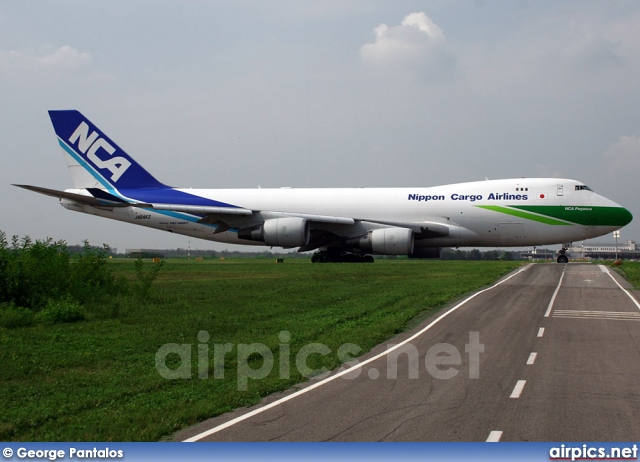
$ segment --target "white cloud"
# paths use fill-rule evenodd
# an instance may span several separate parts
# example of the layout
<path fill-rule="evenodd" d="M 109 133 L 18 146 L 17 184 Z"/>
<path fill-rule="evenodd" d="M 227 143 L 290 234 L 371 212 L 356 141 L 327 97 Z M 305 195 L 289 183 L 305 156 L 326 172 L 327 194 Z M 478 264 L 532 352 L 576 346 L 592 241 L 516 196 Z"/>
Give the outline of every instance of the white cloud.
<path fill-rule="evenodd" d="M 42 65 L 47 66 L 53 66 L 76 67 L 88 63 L 91 59 L 91 54 L 87 52 L 81 52 L 67 45 L 65 45 L 52 53 L 35 59 Z"/>
<path fill-rule="evenodd" d="M 57 71 L 74 70 L 85 67 L 90 64 L 91 58 L 91 54 L 87 52 L 81 52 L 67 45 L 65 45 L 51 52 L 46 53 L 31 51 L 0 51 L 0 69 L 6 77 L 12 76 L 16 79 L 22 79 L 26 74 L 33 76 L 34 72 L 47 71 Z"/>
<path fill-rule="evenodd" d="M 400 26 L 414 26 L 419 28 L 419 29 L 430 37 L 437 40 L 444 40 L 444 35 L 442 29 L 437 25 L 423 12 L 417 12 L 406 15 Z"/>
<path fill-rule="evenodd" d="M 439 75 L 444 71 L 448 72 L 454 61 L 445 48 L 445 37 L 442 29 L 423 12 L 415 12 L 405 16 L 400 25 L 390 27 L 386 24 L 381 24 L 374 29 L 375 41 L 363 45 L 360 50 L 360 56 L 365 63 L 383 68 L 398 69 L 404 69 L 434 75 Z"/>
<path fill-rule="evenodd" d="M 104 85 L 115 81 L 114 75 L 95 66 L 90 52 L 78 50 L 70 46 L 66 45 L 54 48 L 44 47 L 7 51 L 0 50 L 0 84 L 7 92 L 4 98 L 20 98 L 20 94 L 28 93 L 34 96 L 40 92 L 48 99 L 53 97 L 66 98 L 70 96 L 89 95 L 94 92 L 87 89 L 99 87 L 104 92 Z"/>

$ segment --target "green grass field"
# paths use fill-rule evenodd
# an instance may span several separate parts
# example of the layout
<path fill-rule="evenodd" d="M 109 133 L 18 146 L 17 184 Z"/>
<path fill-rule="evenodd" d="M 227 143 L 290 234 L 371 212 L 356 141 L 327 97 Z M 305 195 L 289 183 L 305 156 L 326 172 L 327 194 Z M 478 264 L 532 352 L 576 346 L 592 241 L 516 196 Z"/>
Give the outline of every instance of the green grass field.
<path fill-rule="evenodd" d="M 488 284 L 519 266 L 520 262 L 380 260 L 374 264 L 312 264 L 305 260 L 288 260 L 283 264 L 257 260 L 194 261 L 170 260 L 163 267 L 148 298 L 135 305 L 116 299 L 105 307 L 93 307 L 83 322 L 0 329 L 0 395 L 2 399 L 0 441 L 158 441 L 189 425 L 241 406 L 255 405 L 262 397 L 306 380 L 294 366 L 298 349 L 310 343 L 323 343 L 333 353 L 309 357 L 309 369 L 336 368 L 340 363 L 336 353 L 339 346 L 350 342 L 360 347 L 362 354 L 438 310 L 453 299 Z M 248 390 L 238 390 L 238 345 L 264 344 L 273 352 L 275 363 L 272 373 L 260 380 L 248 380 Z M 191 367 L 186 363 L 189 378 L 167 380 L 156 369 L 156 353 L 164 344 L 191 344 Z M 224 373 L 224 378 L 214 378 L 214 353 L 216 344 L 233 344 L 232 352 L 225 357 L 224 368 L 215 369 L 216 374 Z M 133 278 L 135 273 L 133 261 L 112 261 L 114 272 Z M 283 343 L 290 352 L 289 378 L 279 370 Z M 258 371 L 263 365 L 263 357 L 253 353 L 242 365 Z M 176 353 L 166 356 L 166 363 L 170 368 L 185 367 Z M 205 364 L 198 362 L 198 344 L 209 349 Z M 198 332 L 208 332 L 208 342 L 198 342 Z M 198 378 L 198 372 L 209 369 L 208 379 Z M 287 330 L 291 340 L 279 336 Z"/>
<path fill-rule="evenodd" d="M 624 275 L 627 280 L 633 284 L 636 289 L 640 289 L 640 262 L 634 262 L 624 261 L 621 266 L 616 268 Z"/>

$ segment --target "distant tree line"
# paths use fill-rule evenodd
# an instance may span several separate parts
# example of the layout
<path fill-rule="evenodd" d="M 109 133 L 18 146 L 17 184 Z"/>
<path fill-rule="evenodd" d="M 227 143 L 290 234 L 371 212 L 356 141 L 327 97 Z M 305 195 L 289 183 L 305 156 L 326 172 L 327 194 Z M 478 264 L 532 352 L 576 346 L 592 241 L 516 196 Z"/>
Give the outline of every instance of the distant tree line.
<path fill-rule="evenodd" d="M 310 259 L 311 252 L 302 253 L 294 252 L 282 253 L 267 251 L 250 252 L 244 251 L 216 250 L 175 248 L 177 249 L 147 249 L 155 256 L 160 255 L 166 258 L 178 258 L 227 259 L 239 258 L 268 259 L 282 258 L 293 259 Z M 518 260 L 522 259 L 519 251 L 490 250 L 484 251 L 477 249 L 465 250 L 449 248 L 442 248 L 441 259 L 446 260 Z M 116 249 L 105 244 L 100 248 L 107 255 L 113 257 L 139 257 L 138 252 L 133 256 L 126 253 L 118 253 Z M 70 254 L 79 254 L 86 250 L 85 245 L 71 245 L 67 247 Z M 399 258 L 394 256 L 377 256 L 376 259 L 394 259 Z M 147 258 L 143 254 L 142 258 Z"/>
<path fill-rule="evenodd" d="M 310 258 L 311 253 L 308 252 L 304 253 L 291 252 L 287 253 L 279 253 L 267 251 L 259 252 L 233 251 L 225 250 L 221 251 L 213 250 L 191 250 L 180 248 L 176 249 L 169 249 L 157 250 L 156 252 L 164 255 L 168 258 L 186 258 L 190 255 L 191 258 L 218 259 L 249 258 L 260 259 L 274 259 L 278 258 L 297 259 L 306 259 Z M 441 255 L 441 259 L 446 260 L 521 260 L 520 252 L 496 250 L 481 251 L 477 249 L 466 250 L 443 248 Z M 377 259 L 395 259 L 402 257 L 388 256 L 376 256 Z"/>
<path fill-rule="evenodd" d="M 284 253 L 277 253 L 268 251 L 256 252 L 231 251 L 227 250 L 217 251 L 219 250 L 198 250 L 178 248 L 179 249 L 172 249 L 160 250 L 157 252 L 165 253 L 167 258 L 187 258 L 189 255 L 192 259 L 196 258 L 215 259 L 251 258 L 260 259 L 293 258 L 309 258 L 309 253 L 300 253 L 296 252 Z"/>

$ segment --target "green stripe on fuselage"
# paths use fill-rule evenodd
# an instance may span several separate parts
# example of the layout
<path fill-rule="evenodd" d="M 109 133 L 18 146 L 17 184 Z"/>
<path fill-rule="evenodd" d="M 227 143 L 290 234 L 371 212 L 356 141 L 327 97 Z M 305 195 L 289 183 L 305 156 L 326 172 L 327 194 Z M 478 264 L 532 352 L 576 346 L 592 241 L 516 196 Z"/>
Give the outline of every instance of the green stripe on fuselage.
<path fill-rule="evenodd" d="M 625 226 L 633 219 L 632 215 L 628 210 L 623 207 L 591 206 L 512 206 L 512 207 L 523 210 L 537 213 L 582 225 L 593 226 Z"/>
<path fill-rule="evenodd" d="M 550 225 L 563 226 L 570 226 L 573 224 L 568 222 L 554 219 L 547 216 L 539 215 L 516 209 L 512 207 L 496 206 L 476 206 L 480 208 L 513 216 L 521 218 L 546 224 Z"/>
<path fill-rule="evenodd" d="M 512 206 L 477 206 L 480 208 L 510 215 L 546 224 L 560 226 L 566 226 L 574 224 L 589 226 L 624 226 L 632 220 L 632 215 L 628 210 L 622 207 L 590 206 L 551 206 L 533 205 L 531 206 L 516 205 Z"/>

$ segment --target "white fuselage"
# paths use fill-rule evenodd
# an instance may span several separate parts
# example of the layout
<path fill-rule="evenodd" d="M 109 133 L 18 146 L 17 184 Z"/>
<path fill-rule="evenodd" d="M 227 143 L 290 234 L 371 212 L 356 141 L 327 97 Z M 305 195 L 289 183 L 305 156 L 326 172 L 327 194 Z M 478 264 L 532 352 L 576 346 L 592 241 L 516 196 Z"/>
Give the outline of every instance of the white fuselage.
<path fill-rule="evenodd" d="M 132 207 L 113 208 L 82 205 L 62 199 L 63 206 L 73 210 L 204 239 L 236 244 L 257 245 L 262 243 L 238 238 L 237 230 L 261 223 L 265 220 L 285 216 L 324 216 L 326 221 L 315 227 L 342 235 L 346 233 L 356 236 L 364 232 L 389 225 L 398 226 L 424 223 L 435 226 L 439 224 L 449 229 L 448 235 L 416 240 L 416 247 L 499 246 L 523 246 L 566 243 L 596 237 L 618 229 L 629 221 L 614 219 L 618 210 L 631 216 L 624 208 L 590 190 L 575 180 L 561 179 L 526 179 L 522 178 L 464 183 L 432 187 L 399 188 L 255 189 L 178 189 L 189 194 L 226 203 L 257 212 L 250 216 L 231 217 L 226 221 L 232 228 L 218 233 L 216 223 L 198 223 L 200 217 L 188 213 Z M 340 218 L 351 218 L 358 222 L 357 226 L 340 223 Z M 327 223 L 325 217 L 337 217 L 337 223 Z M 126 191 L 119 192 L 126 197 Z"/>

